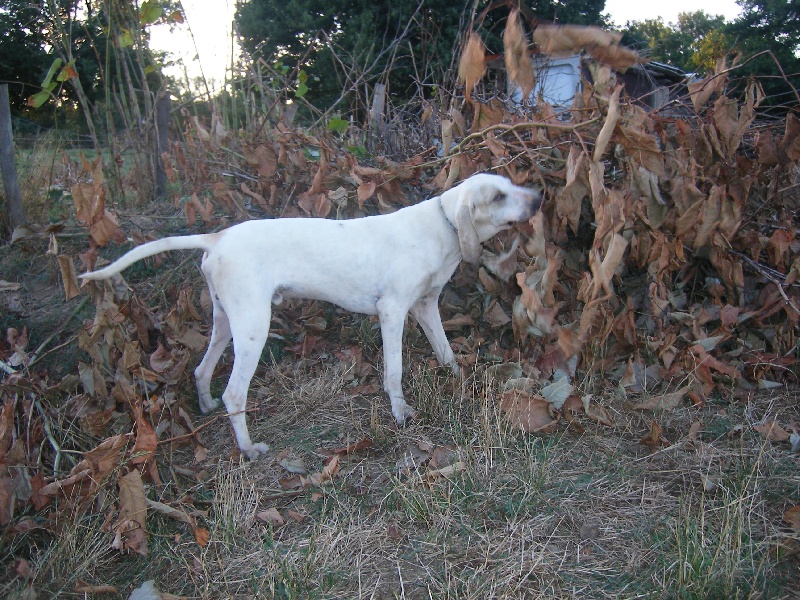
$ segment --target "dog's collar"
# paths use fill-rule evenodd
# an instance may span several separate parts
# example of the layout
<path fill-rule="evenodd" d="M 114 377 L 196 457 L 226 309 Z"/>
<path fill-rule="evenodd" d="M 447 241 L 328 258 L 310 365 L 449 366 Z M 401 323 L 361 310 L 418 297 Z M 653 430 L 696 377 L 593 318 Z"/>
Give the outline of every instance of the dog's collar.
<path fill-rule="evenodd" d="M 441 200 L 441 196 L 438 200 L 438 204 L 442 215 L 446 221 L 455 232 L 458 233 L 456 226 L 452 223 L 450 219 L 445 212 Z"/>

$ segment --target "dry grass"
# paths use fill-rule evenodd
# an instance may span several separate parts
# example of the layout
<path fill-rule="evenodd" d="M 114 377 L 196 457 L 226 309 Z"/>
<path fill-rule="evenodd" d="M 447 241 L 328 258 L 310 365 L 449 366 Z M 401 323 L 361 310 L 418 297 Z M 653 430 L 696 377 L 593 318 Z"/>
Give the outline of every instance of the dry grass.
<path fill-rule="evenodd" d="M 267 368 L 253 391 L 259 411 L 251 422 L 253 438 L 270 442 L 274 455 L 285 450 L 315 472 L 323 466 L 320 450 L 371 437 L 375 447 L 344 458 L 342 470 L 330 485 L 299 494 L 283 490 L 277 481 L 289 474 L 273 460 L 250 463 L 219 459 L 211 479 L 184 492 L 209 501 L 210 542 L 201 550 L 181 527 L 150 517 L 156 528 L 149 559 L 111 558 L 96 519 L 87 525 L 73 524 L 65 543 L 44 553 L 33 587 L 40 590 L 68 590 L 70 585 L 52 586 L 63 576 L 135 586 L 154 578 L 161 590 L 192 597 L 224 598 L 797 598 L 800 581 L 797 571 L 798 536 L 780 521 L 784 509 L 798 502 L 798 459 L 783 445 L 771 445 L 749 427 L 765 415 L 780 414 L 782 420 L 798 419 L 796 398 L 789 394 L 755 396 L 745 403 L 712 405 L 700 410 L 685 408 L 658 416 L 673 444 L 655 452 L 638 443 L 653 418 L 616 405 L 614 428 L 585 422 L 582 436 L 565 429 L 547 437 L 510 432 L 497 408 L 495 384 L 477 373 L 462 387 L 448 375 L 416 365 L 405 378 L 421 415 L 411 426 L 397 430 L 382 396 L 362 397 L 349 393 L 346 373 L 321 361 Z M 425 467 L 398 469 L 431 446 L 453 446 L 467 467 L 452 477 L 428 481 Z M 228 456 L 234 446 L 226 423 L 220 419 L 205 436 L 212 457 Z M 279 528 L 264 524 L 254 516 L 267 508 L 277 508 L 287 521 Z M 685 444 L 690 423 L 698 417 L 704 422 L 701 444 Z M 746 425 L 741 435 L 728 435 L 739 424 Z M 306 517 L 297 522 L 288 516 L 290 510 Z"/>
<path fill-rule="evenodd" d="M 497 406 L 498 386 L 481 368 L 462 384 L 443 370 L 426 367 L 430 349 L 414 325 L 408 331 L 406 392 L 420 414 L 408 427 L 396 428 L 383 394 L 355 394 L 352 374 L 333 357 L 318 353 L 309 361 L 263 365 L 251 390 L 251 434 L 273 446 L 269 459 L 246 464 L 230 458 L 234 445 L 227 420 L 218 413 L 202 434 L 209 451 L 205 466 L 209 477 L 201 482 L 178 473 L 175 468 L 193 464 L 189 448 L 175 448 L 158 459 L 164 485 L 148 489 L 151 500 L 186 498 L 206 513 L 201 522 L 210 532 L 209 544 L 200 549 L 186 525 L 149 514 L 150 556 L 122 556 L 110 548 L 109 498 L 101 495 L 85 510 L 58 510 L 63 522 L 16 536 L 2 549 L 5 557 L 32 556 L 30 586 L 41 598 L 73 594 L 80 582 L 117 585 L 122 597 L 145 580 L 154 579 L 162 591 L 197 598 L 752 598 L 800 598 L 799 535 L 781 520 L 785 509 L 800 503 L 800 470 L 788 444 L 770 444 L 751 426 L 776 416 L 783 424 L 800 422 L 797 390 L 718 399 L 701 409 L 686 406 L 665 413 L 639 412 L 617 398 L 599 398 L 615 419 L 611 428 L 581 417 L 582 434 L 564 426 L 552 435 L 529 435 L 511 430 Z M 302 460 L 311 472 L 321 470 L 324 450 L 364 439 L 373 439 L 374 447 L 342 458 L 342 469 L 331 484 L 299 493 L 281 488 L 279 480 L 289 475 L 273 458 L 281 452 Z M 428 480 L 425 448 L 453 447 L 465 467 L 450 477 Z M 366 355 L 379 361 L 378 334 L 367 318 L 348 328 Z M 656 417 L 671 443 L 655 452 L 638 442 Z M 20 578 L 0 581 L 0 597 L 28 597 Z M 182 257 L 170 275 L 181 282 L 197 276 L 192 260 Z M 275 528 L 258 520 L 255 514 L 269 508 L 279 509 L 287 523 Z M 58 285 L 52 265 L 38 263 L 43 289 Z M 689 427 L 697 419 L 704 424 L 698 443 L 688 444 Z M 145 290 L 158 297 L 167 282 L 160 280 Z M 186 386 L 185 401 L 194 407 L 193 390 Z M 224 373 L 213 383 L 218 393 L 224 383 Z M 289 516 L 289 510 L 306 517 L 298 522 Z"/>

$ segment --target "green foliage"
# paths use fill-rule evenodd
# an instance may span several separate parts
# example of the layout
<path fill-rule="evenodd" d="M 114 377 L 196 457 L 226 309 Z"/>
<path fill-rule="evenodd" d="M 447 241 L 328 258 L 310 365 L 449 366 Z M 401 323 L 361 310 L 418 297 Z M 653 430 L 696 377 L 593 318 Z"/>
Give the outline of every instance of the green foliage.
<path fill-rule="evenodd" d="M 627 23 L 623 43 L 633 47 L 649 58 L 702 74 L 713 72 L 717 61 L 721 57 L 738 55 L 743 66 L 738 72 L 743 80 L 750 76 L 758 76 L 767 96 L 767 102 L 774 105 L 798 103 L 795 91 L 800 85 L 800 58 L 800 4 L 783 0 L 741 0 L 742 15 L 733 22 L 726 22 L 722 16 L 713 16 L 701 11 L 680 14 L 677 23 L 664 23 L 662 18 Z"/>
<path fill-rule="evenodd" d="M 700 10 L 695 12 L 679 14 L 678 22 L 666 24 L 661 17 L 638 22 L 629 22 L 626 26 L 623 43 L 633 47 L 643 55 L 657 61 L 667 63 L 688 71 L 698 71 L 705 72 L 712 71 L 718 56 L 727 54 L 731 47 L 730 41 L 724 33 L 725 19 L 720 15 L 712 16 Z"/>
<path fill-rule="evenodd" d="M 340 117 L 333 117 L 328 121 L 327 128 L 329 131 L 337 133 L 342 134 L 346 132 L 349 126 L 349 121 L 345 120 Z"/>
<path fill-rule="evenodd" d="M 45 49 L 45 23 L 41 11 L 37 5 L 29 0 L 0 0 L 0 81 L 20 84 L 10 87 L 10 102 L 14 111 L 19 112 L 25 105 L 27 97 L 39 89 L 39 85 L 52 59 L 48 55 Z"/>
<path fill-rule="evenodd" d="M 762 84 L 768 97 L 768 102 L 774 105 L 794 105 L 798 103 L 795 90 L 800 89 L 800 59 L 797 55 L 800 51 L 800 3 L 795 1 L 777 0 L 740 0 L 743 11 L 741 17 L 727 27 L 726 31 L 735 41 L 736 47 L 746 59 L 767 50 L 771 52 L 772 56 L 763 54 L 744 65 L 744 73 L 763 77 Z"/>

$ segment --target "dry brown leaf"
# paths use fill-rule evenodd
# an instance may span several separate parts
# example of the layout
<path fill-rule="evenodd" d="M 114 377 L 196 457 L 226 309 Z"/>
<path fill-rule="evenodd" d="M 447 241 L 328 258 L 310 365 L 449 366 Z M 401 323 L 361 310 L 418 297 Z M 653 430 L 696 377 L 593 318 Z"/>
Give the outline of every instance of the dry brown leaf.
<path fill-rule="evenodd" d="M 740 145 L 744 135 L 756 117 L 756 111 L 763 98 L 763 93 L 759 85 L 750 80 L 745 91 L 745 101 L 743 105 L 737 101 L 722 95 L 716 101 L 713 108 L 713 119 L 719 133 L 720 139 L 729 156 L 733 156 Z"/>
<path fill-rule="evenodd" d="M 0 475 L 0 526 L 6 526 L 10 524 L 14 515 L 14 511 L 16 503 L 16 496 L 14 483 L 12 479 L 6 475 Z"/>
<path fill-rule="evenodd" d="M 281 467 L 290 473 L 294 474 L 305 475 L 308 471 L 301 457 L 292 457 L 286 456 L 277 461 Z"/>
<path fill-rule="evenodd" d="M 474 319 L 469 315 L 459 313 L 447 320 L 443 321 L 442 325 L 445 331 L 451 331 L 459 329 L 463 327 L 471 327 L 475 325 Z"/>
<path fill-rule="evenodd" d="M 623 74 L 630 66 L 643 61 L 636 51 L 619 45 L 612 45 L 610 46 L 597 46 L 591 47 L 587 50 L 590 55 L 601 64 L 606 65 L 615 71 Z"/>
<path fill-rule="evenodd" d="M 332 457 L 328 462 L 323 469 L 322 473 L 323 481 L 331 479 L 337 475 L 340 469 L 340 458 L 338 454 Z"/>
<path fill-rule="evenodd" d="M 477 83 L 483 76 L 486 69 L 484 60 L 485 58 L 485 47 L 479 35 L 474 31 L 469 34 L 467 42 L 459 63 L 458 75 L 459 79 L 465 86 L 465 96 L 469 102 L 473 102 L 471 96 L 474 89 Z"/>
<path fill-rule="evenodd" d="M 368 200 L 374 195 L 377 188 L 377 183 L 374 181 L 369 181 L 363 183 L 359 185 L 357 189 L 357 193 L 358 205 L 360 209 L 363 209 L 364 203 Z"/>
<path fill-rule="evenodd" d="M 441 478 L 449 478 L 456 474 L 465 470 L 467 465 L 462 461 L 457 461 L 457 462 L 438 469 L 429 470 L 425 472 L 425 477 L 427 481 L 435 481 Z"/>
<path fill-rule="evenodd" d="M 590 188 L 588 178 L 589 164 L 588 156 L 579 150 L 574 144 L 570 149 L 566 166 L 566 184 L 558 194 L 555 200 L 556 204 L 555 210 L 562 225 L 559 232 L 566 238 L 565 228 L 567 224 L 574 234 L 577 234 L 581 214 L 582 202 L 590 193 Z"/>
<path fill-rule="evenodd" d="M 266 199 L 262 195 L 257 193 L 253 191 L 248 187 L 246 183 L 242 182 L 240 186 L 240 190 L 246 195 L 250 197 L 255 200 L 259 207 L 266 212 L 269 210 L 269 205 Z M 185 206 L 189 206 L 188 202 Z"/>
<path fill-rule="evenodd" d="M 690 389 L 688 385 L 676 391 L 658 396 L 652 396 L 644 402 L 633 406 L 633 410 L 652 410 L 656 411 L 673 410 L 681 405 L 686 395 Z"/>
<path fill-rule="evenodd" d="M 287 516 L 292 519 L 296 522 L 299 523 L 305 520 L 309 515 L 290 509 L 286 511 Z"/>
<path fill-rule="evenodd" d="M 121 459 L 121 452 L 125 444 L 129 442 L 130 438 L 130 434 L 122 434 L 106 439 L 94 449 L 83 454 L 94 480 L 98 482 L 103 481 L 113 470 L 119 466 Z"/>
<path fill-rule="evenodd" d="M 595 26 L 563 25 L 551 25 L 541 24 L 536 27 L 533 35 L 534 41 L 544 54 L 561 54 L 565 53 L 574 54 L 585 48 L 609 46 L 618 44 L 622 37 L 622 33 L 604 30 Z"/>
<path fill-rule="evenodd" d="M 783 515 L 783 520 L 796 530 L 800 530 L 800 505 L 796 505 L 786 510 Z"/>
<path fill-rule="evenodd" d="M 90 235 L 99 246 L 103 246 L 107 245 L 109 241 L 113 241 L 118 244 L 124 243 L 127 238 L 119 225 L 114 214 L 107 210 L 105 210 L 102 217 L 90 226 Z"/>
<path fill-rule="evenodd" d="M 699 443 L 699 435 L 702 430 L 703 426 L 699 420 L 695 420 L 690 427 L 690 429 L 687 438 L 688 442 L 696 447 Z"/>
<path fill-rule="evenodd" d="M 73 468 L 71 475 L 63 479 L 57 480 L 42 487 L 39 491 L 39 495 L 43 497 L 52 497 L 68 489 L 72 486 L 83 481 L 91 479 L 91 472 L 86 463 L 82 460 L 83 469 Z"/>
<path fill-rule="evenodd" d="M 613 427 L 614 423 L 612 418 L 606 407 L 594 403 L 590 403 L 584 406 L 584 412 L 588 418 L 595 421 L 604 426 Z"/>
<path fill-rule="evenodd" d="M 200 547 L 204 547 L 208 543 L 209 534 L 208 530 L 198 527 L 196 518 L 182 510 L 157 501 L 147 500 L 147 504 L 150 508 L 163 515 L 169 518 L 188 524 L 191 528 L 195 537 L 196 541 Z"/>
<path fill-rule="evenodd" d="M 639 126 L 631 124 L 621 124 L 618 128 L 619 134 L 617 138 L 619 142 L 624 148 L 627 154 L 638 164 L 659 177 L 665 177 L 664 158 L 655 135 L 647 132 Z"/>
<path fill-rule="evenodd" d="M 0 413 L 0 456 L 5 456 L 11 446 L 14 439 L 14 414 L 16 403 L 13 396 L 8 396 Z"/>
<path fill-rule="evenodd" d="M 796 161 L 800 159 L 800 119 L 795 113 L 788 113 L 786 120 L 786 124 L 785 131 L 781 145 L 789 160 Z"/>
<path fill-rule="evenodd" d="M 372 439 L 368 437 L 365 437 L 360 440 L 347 445 L 331 449 L 325 449 L 320 452 L 329 456 L 334 454 L 345 455 L 350 454 L 364 450 L 369 449 L 374 447 L 374 443 Z"/>
<path fill-rule="evenodd" d="M 117 587 L 112 585 L 92 585 L 80 579 L 76 582 L 75 592 L 83 595 L 100 594 L 112 594 L 117 595 L 118 591 Z"/>
<path fill-rule="evenodd" d="M 260 521 L 275 528 L 282 526 L 285 522 L 279 511 L 275 508 L 269 508 L 256 514 L 256 518 Z"/>
<path fill-rule="evenodd" d="M 308 477 L 300 476 L 298 477 L 302 487 L 309 487 L 314 486 L 318 487 L 323 485 L 332 479 L 338 474 L 340 467 L 340 454 L 334 454 L 323 468 L 322 472 L 310 474 Z"/>
<path fill-rule="evenodd" d="M 158 373 L 163 373 L 169 369 L 174 363 L 174 359 L 171 352 L 169 351 L 159 342 L 156 350 L 150 355 L 149 360 L 151 368 Z"/>
<path fill-rule="evenodd" d="M 462 454 L 457 446 L 439 446 L 434 448 L 431 454 L 430 463 L 432 467 L 437 468 L 450 465 L 459 462 Z"/>
<path fill-rule="evenodd" d="M 592 251 L 589 256 L 589 263 L 593 278 L 593 291 L 592 300 L 599 298 L 602 290 L 610 297 L 615 296 L 612 279 L 617 269 L 621 262 L 628 244 L 627 240 L 622 236 L 618 234 L 614 234 L 608 249 L 604 257 L 600 258 L 599 252 Z"/>
<path fill-rule="evenodd" d="M 392 521 L 387 526 L 387 537 L 393 540 L 398 540 L 402 538 L 402 532 L 399 526 L 396 522 Z"/>
<path fill-rule="evenodd" d="M 112 545 L 120 551 L 130 550 L 142 556 L 148 556 L 148 537 L 146 527 L 147 504 L 141 475 L 138 470 L 134 470 L 119 479 L 119 517 L 115 527 L 115 541 Z"/>
<path fill-rule="evenodd" d="M 72 257 L 65 255 L 57 255 L 57 260 L 63 282 L 66 299 L 67 301 L 80 294 L 79 284 L 76 273 L 74 263 Z"/>
<path fill-rule="evenodd" d="M 493 327 L 502 327 L 511 322 L 511 318 L 495 299 L 491 303 L 484 313 L 485 320 Z"/>
<path fill-rule="evenodd" d="M 650 431 L 640 439 L 640 443 L 654 449 L 666 444 L 668 442 L 662 437 L 663 429 L 655 420 L 651 420 Z"/>
<path fill-rule="evenodd" d="M 518 390 L 510 390 L 500 395 L 500 408 L 505 414 L 512 426 L 527 432 L 533 432 L 550 433 L 557 428 L 558 422 L 550 413 L 550 405 L 543 397 Z"/>
<path fill-rule="evenodd" d="M 179 335 L 173 338 L 184 346 L 195 352 L 203 350 L 208 346 L 209 338 L 192 327 L 186 327 Z"/>
<path fill-rule="evenodd" d="M 515 237 L 509 249 L 497 255 L 485 253 L 482 259 L 482 263 L 487 270 L 503 281 L 508 282 L 511 278 L 519 269 L 517 257 L 519 244 L 519 237 Z"/>
<path fill-rule="evenodd" d="M 147 462 L 155 453 L 157 446 L 157 436 L 155 431 L 150 423 L 144 416 L 140 406 L 136 405 L 134 408 L 136 427 L 136 437 L 134 446 L 131 452 L 131 464 L 141 464 Z"/>
<path fill-rule="evenodd" d="M 507 72 L 512 80 L 518 83 L 522 90 L 522 98 L 527 100 L 534 87 L 534 79 L 533 62 L 528 52 L 528 45 L 519 15 L 519 10 L 513 9 L 508 17 L 503 37 L 505 63 Z"/>
<path fill-rule="evenodd" d="M 618 85 L 614 90 L 609 100 L 608 110 L 605 121 L 601 130 L 597 137 L 593 154 L 592 159 L 595 163 L 599 163 L 620 118 L 619 105 L 619 96 L 624 86 Z"/>
<path fill-rule="evenodd" d="M 242 152 L 247 162 L 251 165 L 257 167 L 258 175 L 265 179 L 270 179 L 276 174 L 278 165 L 278 156 L 274 149 L 270 146 L 261 145 L 252 150 L 246 147 Z"/>
<path fill-rule="evenodd" d="M 497 139 L 493 132 L 489 132 L 489 134 L 485 136 L 484 142 L 486 146 L 492 153 L 496 157 L 502 159 L 507 158 L 508 154 L 507 146 Z"/>
<path fill-rule="evenodd" d="M 714 75 L 710 75 L 702 80 L 694 82 L 689 82 L 687 86 L 695 111 L 699 112 L 701 109 L 711 97 L 713 93 L 721 89 L 720 84 L 724 85 L 724 78 L 718 77 Z"/>
<path fill-rule="evenodd" d="M 791 434 L 784 429 L 775 420 L 770 422 L 766 422 L 755 426 L 753 428 L 771 442 L 781 442 L 789 440 Z"/>

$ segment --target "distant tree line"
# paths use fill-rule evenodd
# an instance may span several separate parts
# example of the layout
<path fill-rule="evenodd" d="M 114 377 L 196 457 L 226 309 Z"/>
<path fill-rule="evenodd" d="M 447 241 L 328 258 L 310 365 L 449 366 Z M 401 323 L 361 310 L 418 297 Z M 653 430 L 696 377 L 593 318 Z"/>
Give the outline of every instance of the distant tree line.
<path fill-rule="evenodd" d="M 797 103 L 795 92 L 800 86 L 800 5 L 797 0 L 738 0 L 743 12 L 733 22 L 726 22 L 722 16 L 708 14 L 702 10 L 680 14 L 677 23 L 665 23 L 661 18 L 636 22 L 627 22 L 623 43 L 636 49 L 643 55 L 653 60 L 664 62 L 701 75 L 713 72 L 719 57 L 727 57 L 729 66 L 736 60 L 744 64 L 738 72 L 742 79 L 752 75 L 759 77 L 770 104 L 789 106 Z"/>
<path fill-rule="evenodd" d="M 342 91 L 362 89 L 382 82 L 397 105 L 413 97 L 430 97 L 451 81 L 463 37 L 468 30 L 477 29 L 491 53 L 502 51 L 502 28 L 510 8 L 520 0 L 239 0 L 235 18 L 237 35 L 245 52 L 294 82 L 294 91 L 313 105 L 325 109 L 337 104 L 342 113 L 352 109 L 350 96 Z M 175 8 L 173 0 L 0 0 L 0 81 L 9 83 L 13 113 L 41 122 L 54 112 L 30 110 L 26 100 L 37 92 L 58 50 L 73 60 L 78 81 L 58 89 L 65 110 L 72 109 L 76 119 L 86 118 L 77 109 L 81 101 L 94 107 L 97 115 L 118 110 L 109 92 L 127 86 L 157 88 L 163 84 L 157 57 L 119 42 L 128 34 L 117 29 L 119 23 L 132 23 L 132 32 L 146 45 L 141 10 L 157 6 L 164 15 Z M 744 12 L 732 23 L 702 10 L 681 14 L 677 23 L 666 23 L 660 19 L 626 23 L 623 42 L 651 58 L 700 74 L 712 71 L 718 57 L 739 54 L 747 65 L 738 73 L 763 77 L 762 84 L 774 105 L 791 104 L 796 100 L 792 86 L 800 88 L 800 3 L 796 0 L 738 0 Z M 604 0 L 535 0 L 521 4 L 527 20 L 607 26 L 609 22 Z"/>

